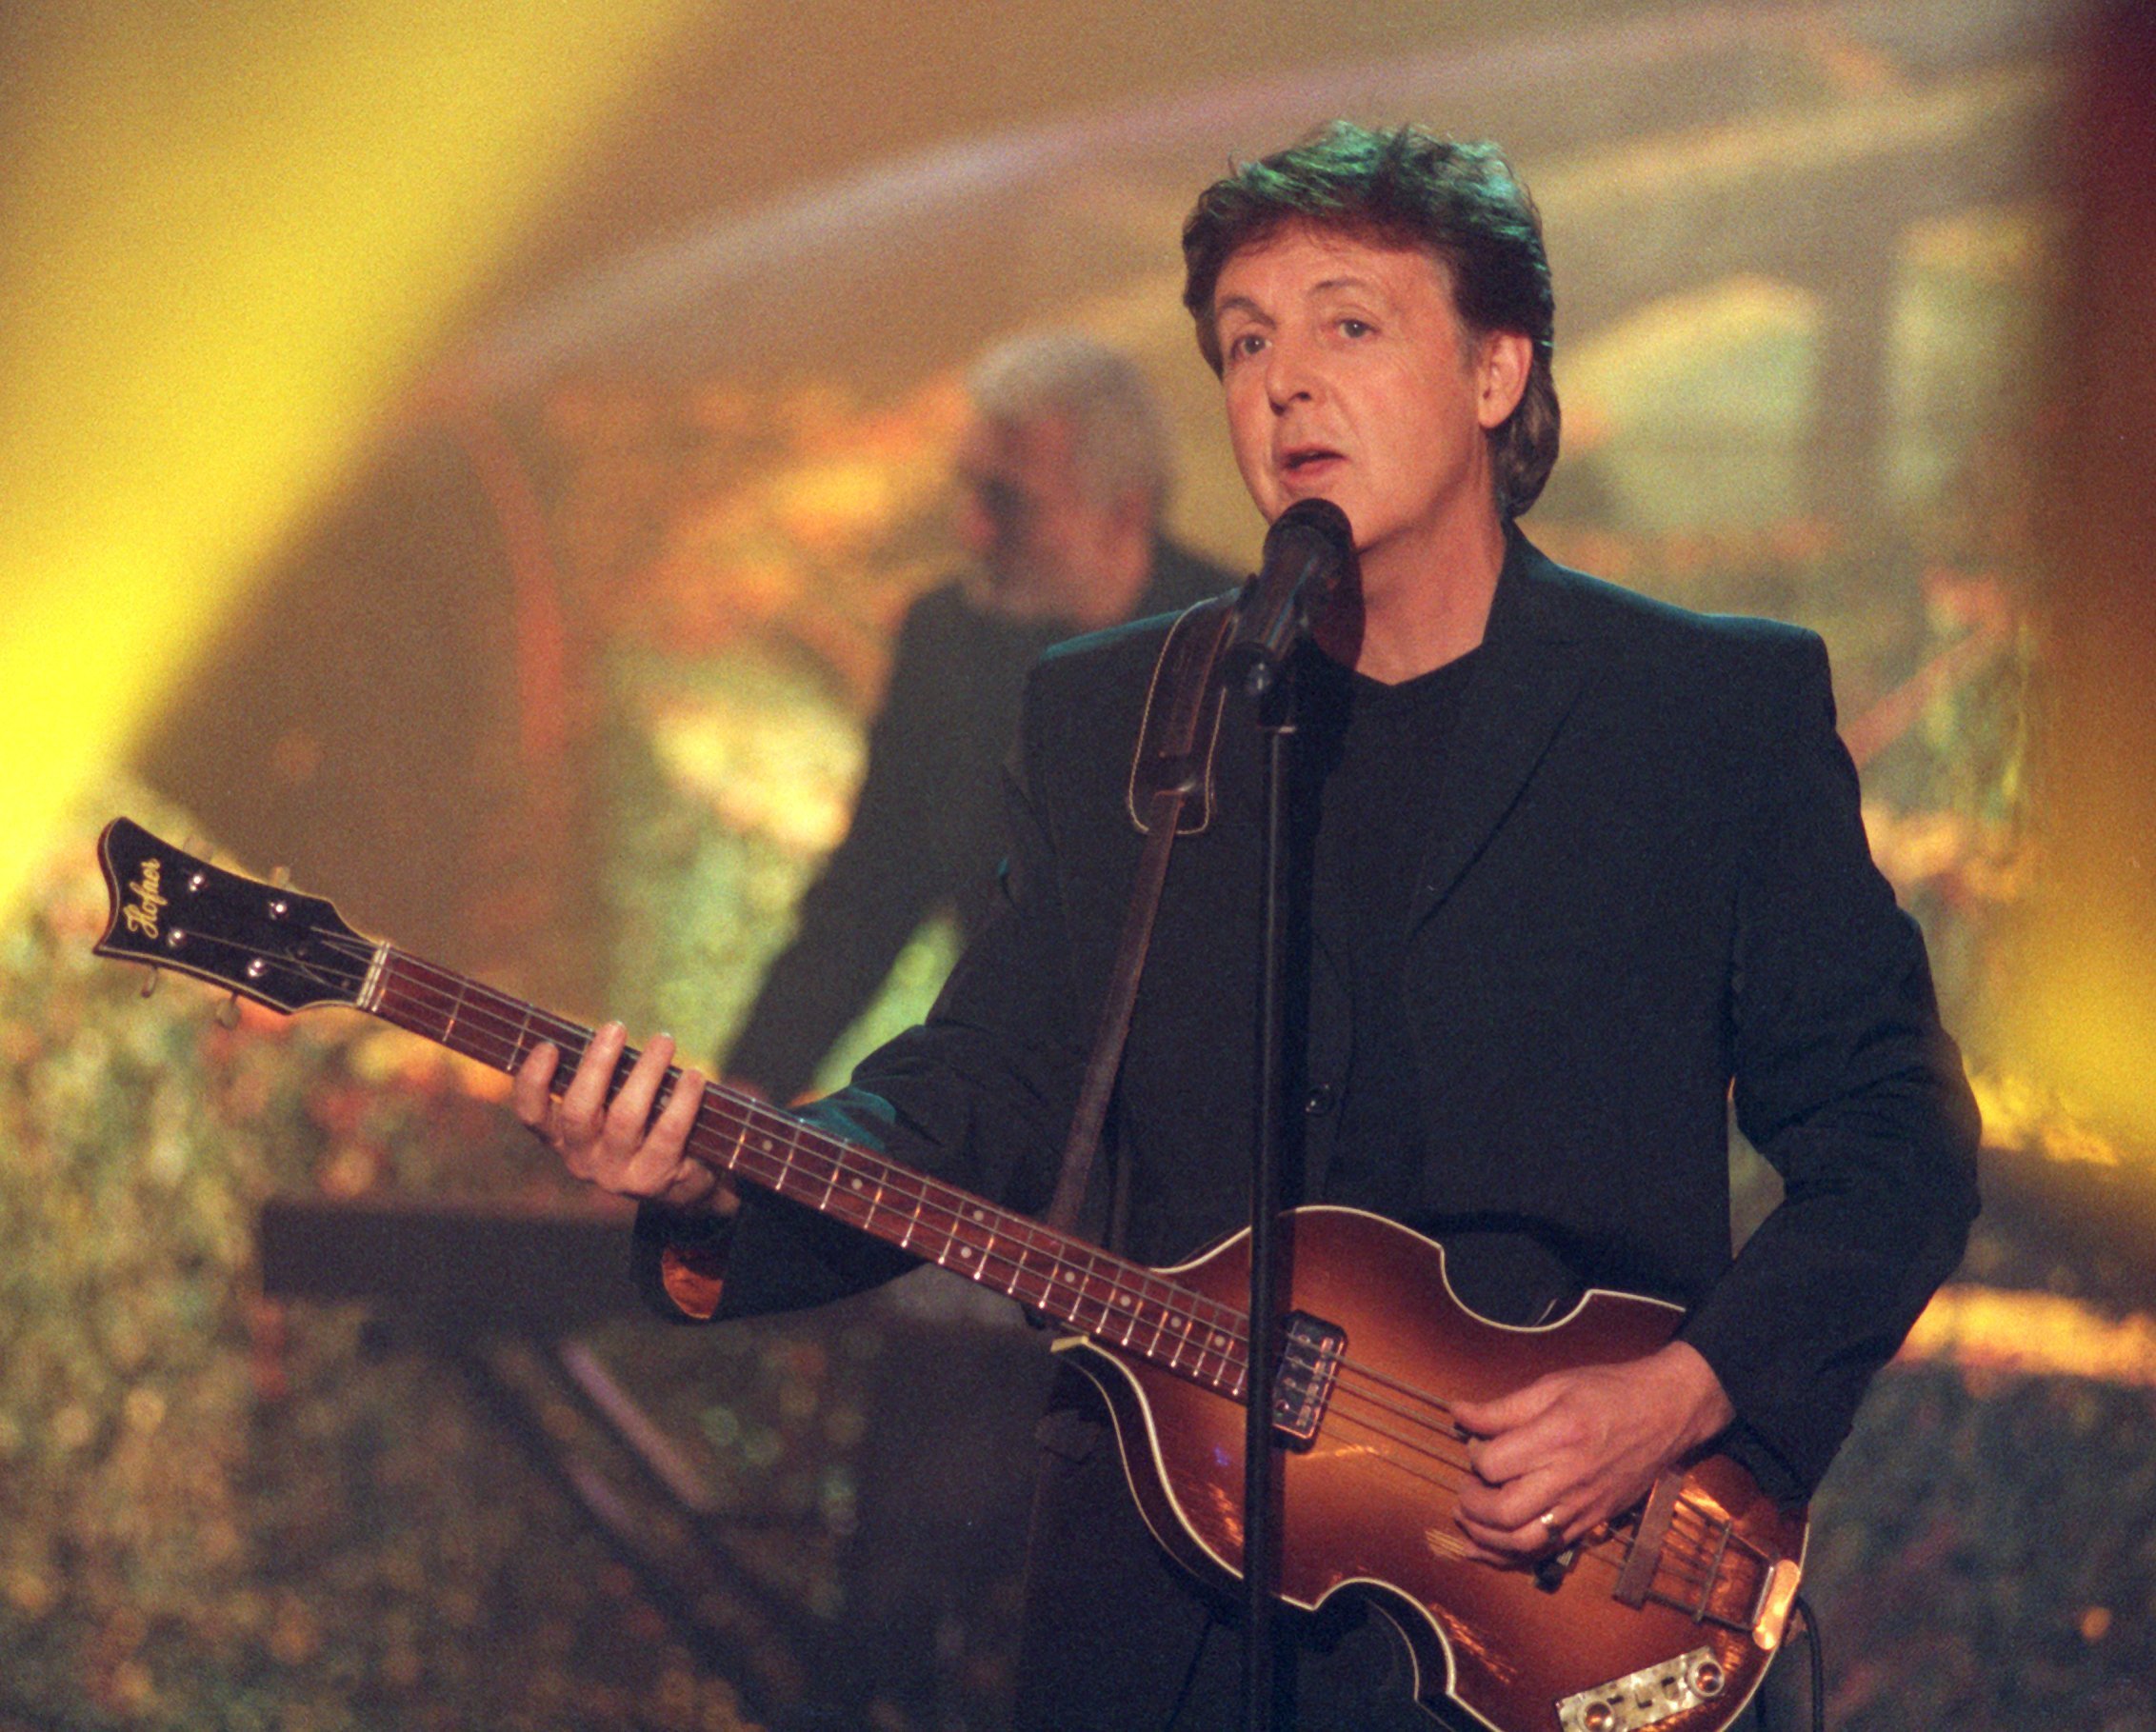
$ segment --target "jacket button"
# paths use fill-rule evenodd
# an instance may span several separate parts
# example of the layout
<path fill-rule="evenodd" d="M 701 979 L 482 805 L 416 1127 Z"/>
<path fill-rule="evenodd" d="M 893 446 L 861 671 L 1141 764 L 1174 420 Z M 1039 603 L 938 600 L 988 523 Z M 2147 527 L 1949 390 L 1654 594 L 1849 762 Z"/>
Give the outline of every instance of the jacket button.
<path fill-rule="evenodd" d="M 1304 1109 L 1307 1115 L 1313 1117 L 1323 1116 L 1332 1110 L 1338 1100 L 1338 1090 L 1331 1084 L 1322 1084 L 1312 1087 L 1305 1099 Z"/>

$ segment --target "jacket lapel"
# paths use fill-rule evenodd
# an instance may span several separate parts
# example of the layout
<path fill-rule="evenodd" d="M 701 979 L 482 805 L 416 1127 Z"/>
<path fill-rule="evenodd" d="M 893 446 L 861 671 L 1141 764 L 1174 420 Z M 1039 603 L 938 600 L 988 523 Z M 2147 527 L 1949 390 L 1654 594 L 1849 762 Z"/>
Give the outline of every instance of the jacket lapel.
<path fill-rule="evenodd" d="M 1422 924 L 1443 904 L 1517 801 L 1577 698 L 1587 668 L 1587 646 L 1570 627 L 1559 569 L 1514 530 L 1493 601 L 1478 666 L 1471 679 L 1441 775 L 1435 829 L 1411 907 L 1410 931 Z"/>

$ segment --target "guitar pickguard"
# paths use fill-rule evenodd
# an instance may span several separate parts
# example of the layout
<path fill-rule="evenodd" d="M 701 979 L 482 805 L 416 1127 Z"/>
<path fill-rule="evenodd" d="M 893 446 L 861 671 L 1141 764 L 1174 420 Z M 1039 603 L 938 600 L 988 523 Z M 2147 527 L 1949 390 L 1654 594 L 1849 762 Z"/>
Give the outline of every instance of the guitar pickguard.
<path fill-rule="evenodd" d="M 1755 1691 L 1780 1637 L 1803 1565 L 1805 1516 L 1776 1508 L 1734 1460 L 1708 1456 L 1648 1504 L 1577 1543 L 1561 1571 L 1497 1569 L 1476 1562 L 1453 1516 L 1471 1468 L 1450 1403 L 1497 1397 L 1551 1371 L 1632 1359 L 1665 1344 L 1679 1321 L 1673 1306 L 1595 1291 L 1556 1323 L 1518 1329 L 1478 1318 L 1451 1293 L 1441 1247 L 1400 1225 L 1352 1209 L 1316 1206 L 1282 1217 L 1292 1364 L 1279 1384 L 1281 1594 L 1289 1604 L 1313 1611 L 1338 1591 L 1365 1592 L 1408 1639 L 1422 1705 L 1504 1732 L 1721 1732 Z M 1129 1483 L 1145 1521 L 1171 1556 L 1201 1575 L 1240 1573 L 1248 1289 L 1247 1234 L 1169 1269 L 1146 1269 L 720 1085 L 706 1084 L 687 1146 L 696 1160 L 1030 1305 L 1075 1332 L 1061 1344 L 1106 1394 Z M 360 1010 L 510 1074 L 543 1043 L 558 1048 L 557 1089 L 591 1045 L 594 1031 L 354 931 L 329 903 L 217 868 L 119 819 L 99 839 L 112 910 L 97 953 L 201 978 L 282 1013 L 330 1005 Z M 621 1052 L 611 1086 L 619 1088 L 638 1055 Z"/>

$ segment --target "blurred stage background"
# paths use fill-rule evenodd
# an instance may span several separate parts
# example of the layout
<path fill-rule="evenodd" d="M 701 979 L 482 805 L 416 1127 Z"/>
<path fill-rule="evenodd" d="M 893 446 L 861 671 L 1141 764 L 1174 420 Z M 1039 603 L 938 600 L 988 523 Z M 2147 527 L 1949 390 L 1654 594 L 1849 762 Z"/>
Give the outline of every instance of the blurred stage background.
<path fill-rule="evenodd" d="M 942 513 L 964 362 L 997 335 L 1074 322 L 1136 352 L 1172 407 L 1179 531 L 1241 569 L 1258 542 L 1178 300 L 1178 221 L 1205 179 L 1337 113 L 1499 137 L 1540 197 L 1558 281 L 1566 454 L 1527 529 L 1555 555 L 1686 605 L 1795 618 L 1826 634 L 1879 858 L 1920 918 L 1987 1110 L 1988 1210 L 1966 1266 L 1885 1379 L 1821 1501 L 1811 1568 L 1839 1727 L 2156 1727 L 2156 1014 L 2149 465 L 2156 422 L 2156 35 L 2146 10 L 2044 0 L 1888 0 L 1813 7 L 1384 0 L 1339 9 L 1107 0 L 877 9 L 835 0 L 311 8 L 257 0 L 195 12 L 25 0 L 0 13 L 0 1727 L 634 1725 L 992 1727 L 1004 1687 L 1038 1339 L 928 1277 L 823 1318 L 674 1332 L 626 1315 L 618 1221 L 572 1197 L 508 1122 L 492 1079 L 353 1017 L 214 1024 L 208 991 L 176 980 L 151 999 L 87 949 L 104 919 L 91 843 L 118 810 L 335 900 L 355 925 L 573 1012 L 721 1050 L 847 809 L 899 611 L 956 561 Z M 929 927 L 847 1045 L 854 1052 L 925 1005 L 950 949 Z M 1755 1214 L 1772 1187 L 1740 1148 L 1740 1196 Z"/>

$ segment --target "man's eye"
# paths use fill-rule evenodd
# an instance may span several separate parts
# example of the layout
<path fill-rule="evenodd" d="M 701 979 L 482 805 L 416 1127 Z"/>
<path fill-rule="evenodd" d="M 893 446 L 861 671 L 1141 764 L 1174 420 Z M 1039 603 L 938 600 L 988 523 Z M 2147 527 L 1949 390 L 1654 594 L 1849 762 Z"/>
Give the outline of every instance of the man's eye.
<path fill-rule="evenodd" d="M 1371 333 L 1373 328 L 1366 322 L 1356 318 L 1343 318 L 1339 323 L 1339 328 L 1344 335 L 1357 339 Z"/>
<path fill-rule="evenodd" d="M 1255 354 L 1263 348 L 1264 342 L 1262 334 L 1254 331 L 1244 331 L 1230 339 L 1226 351 L 1230 357 L 1243 358 Z"/>

